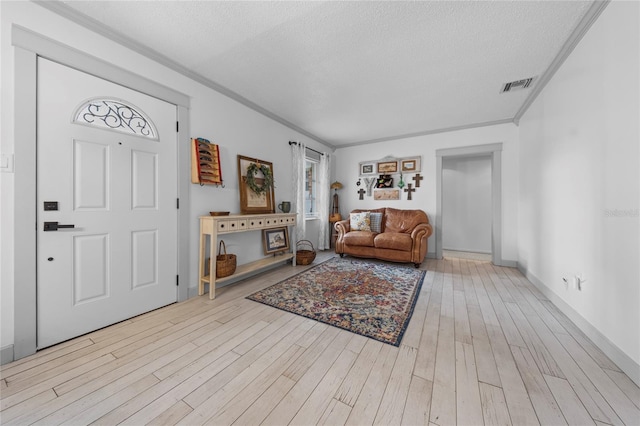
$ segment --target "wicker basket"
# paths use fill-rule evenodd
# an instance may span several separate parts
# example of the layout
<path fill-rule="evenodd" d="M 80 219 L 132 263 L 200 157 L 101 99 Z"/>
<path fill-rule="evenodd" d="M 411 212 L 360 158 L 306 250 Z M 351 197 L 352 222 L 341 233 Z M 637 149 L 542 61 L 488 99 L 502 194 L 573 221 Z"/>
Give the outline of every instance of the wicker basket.
<path fill-rule="evenodd" d="M 226 245 L 222 239 L 219 244 L 218 251 L 219 254 L 216 257 L 216 278 L 221 278 L 226 277 L 231 275 L 235 272 L 236 268 L 236 264 L 237 258 L 235 254 L 227 254 L 226 249 Z M 222 250 L 225 253 L 221 254 Z"/>
<path fill-rule="evenodd" d="M 316 256 L 316 251 L 315 251 L 312 243 L 308 240 L 299 240 L 296 245 L 296 265 L 309 265 L 315 260 Z M 304 249 L 300 249 L 297 247 L 310 247 L 310 250 Z"/>

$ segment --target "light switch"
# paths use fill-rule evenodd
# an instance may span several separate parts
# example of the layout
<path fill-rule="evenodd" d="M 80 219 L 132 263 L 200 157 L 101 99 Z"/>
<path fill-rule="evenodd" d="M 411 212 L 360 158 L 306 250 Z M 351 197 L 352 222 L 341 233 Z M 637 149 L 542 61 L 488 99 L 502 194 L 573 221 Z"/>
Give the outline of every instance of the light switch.
<path fill-rule="evenodd" d="M 4 173 L 13 173 L 14 171 L 14 155 L 12 154 L 0 154 L 0 171 Z"/>

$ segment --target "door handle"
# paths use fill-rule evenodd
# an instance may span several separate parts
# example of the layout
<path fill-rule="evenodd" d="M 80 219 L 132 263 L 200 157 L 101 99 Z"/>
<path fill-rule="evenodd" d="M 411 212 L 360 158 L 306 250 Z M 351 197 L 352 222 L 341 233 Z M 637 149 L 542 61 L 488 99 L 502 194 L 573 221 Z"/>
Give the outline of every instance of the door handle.
<path fill-rule="evenodd" d="M 60 228 L 75 228 L 75 224 L 64 224 L 62 225 L 57 222 L 44 222 L 44 231 L 56 231 Z"/>

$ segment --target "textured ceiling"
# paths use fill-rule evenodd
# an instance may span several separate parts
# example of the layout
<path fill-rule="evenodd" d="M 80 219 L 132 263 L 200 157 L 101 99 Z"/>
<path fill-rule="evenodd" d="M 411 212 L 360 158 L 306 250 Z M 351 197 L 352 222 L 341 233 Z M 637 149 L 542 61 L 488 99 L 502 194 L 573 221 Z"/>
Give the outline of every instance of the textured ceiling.
<path fill-rule="evenodd" d="M 592 6 L 592 1 L 527 1 L 347 2 L 323 2 L 87 1 L 66 1 L 57 10 L 78 12 L 97 21 L 85 20 L 115 33 L 120 40 L 149 50 L 150 55 L 178 64 L 231 95 L 333 147 L 490 123 L 513 120 L 535 88 L 504 94 L 499 93 L 502 83 L 545 74 Z"/>

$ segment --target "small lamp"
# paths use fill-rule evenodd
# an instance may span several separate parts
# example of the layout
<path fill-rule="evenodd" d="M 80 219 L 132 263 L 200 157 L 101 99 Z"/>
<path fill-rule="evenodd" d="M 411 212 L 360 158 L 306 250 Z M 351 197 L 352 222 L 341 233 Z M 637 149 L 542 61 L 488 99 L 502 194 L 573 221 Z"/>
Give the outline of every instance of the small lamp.
<path fill-rule="evenodd" d="M 343 186 L 340 182 L 336 181 L 331 184 L 330 188 L 334 190 L 333 201 L 332 212 L 329 219 L 332 223 L 340 221 L 342 219 L 339 210 L 339 200 L 337 190 L 343 188 Z"/>

